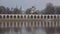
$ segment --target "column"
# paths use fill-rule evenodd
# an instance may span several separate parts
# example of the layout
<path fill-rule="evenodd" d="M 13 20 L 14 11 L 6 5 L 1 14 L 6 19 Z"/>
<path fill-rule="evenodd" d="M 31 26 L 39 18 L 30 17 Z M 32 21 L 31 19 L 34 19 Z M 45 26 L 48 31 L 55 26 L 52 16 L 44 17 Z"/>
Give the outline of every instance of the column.
<path fill-rule="evenodd" d="M 5 28 L 7 28 L 7 22 L 3 22 L 5 23 Z"/>
<path fill-rule="evenodd" d="M 27 27 L 31 27 L 32 26 L 31 22 L 29 22 L 29 26 Z"/>
<path fill-rule="evenodd" d="M 40 20 L 41 19 L 41 15 L 39 15 Z"/>
<path fill-rule="evenodd" d="M 26 23 L 26 27 L 28 27 L 27 21 Z"/>
<path fill-rule="evenodd" d="M 24 16 L 23 14 L 23 18 L 24 20 Z"/>
<path fill-rule="evenodd" d="M 43 19 L 45 19 L 44 16 L 43 14 Z"/>
<path fill-rule="evenodd" d="M 48 22 L 46 20 L 46 27 L 48 27 Z"/>
<path fill-rule="evenodd" d="M 26 15 L 26 20 L 28 17 L 28 15 Z"/>
<path fill-rule="evenodd" d="M 53 27 L 51 25 L 51 21 L 49 21 L 49 27 Z"/>
<path fill-rule="evenodd" d="M 39 27 L 41 27 L 41 20 L 39 23 Z"/>
<path fill-rule="evenodd" d="M 9 23 L 9 27 L 12 27 L 10 25 L 10 21 Z"/>
<path fill-rule="evenodd" d="M 25 27 L 24 21 L 23 23 L 23 27 Z"/>
<path fill-rule="evenodd" d="M 58 27 L 58 22 L 56 20 L 56 27 Z"/>
<path fill-rule="evenodd" d="M 58 17 L 57 16 L 59 15 L 56 15 L 56 20 Z"/>
<path fill-rule="evenodd" d="M 53 17 L 54 20 L 54 15 L 52 15 Z"/>
<path fill-rule="evenodd" d="M 29 19 L 31 19 L 31 15 L 29 15 Z"/>
<path fill-rule="evenodd" d="M 35 27 L 34 20 L 33 22 L 33 27 Z"/>
<path fill-rule="evenodd" d="M 49 15 L 49 19 L 51 19 L 51 15 Z"/>
<path fill-rule="evenodd" d="M 17 20 L 17 15 L 15 15 L 16 17 Z"/>
<path fill-rule="evenodd" d="M 12 15 L 13 20 L 14 19 L 14 15 Z"/>
<path fill-rule="evenodd" d="M 21 22 L 19 22 L 19 27 L 21 27 Z"/>
<path fill-rule="evenodd" d="M 33 18 L 34 20 L 34 16 L 33 14 Z"/>
<path fill-rule="evenodd" d="M 52 25 L 52 27 L 55 27 L 54 22 L 53 20 Z"/>
<path fill-rule="evenodd" d="M 1 27 L 3 28 L 3 21 Z"/>
<path fill-rule="evenodd" d="M 11 23 L 13 24 L 12 27 L 14 27 L 14 22 Z"/>
<path fill-rule="evenodd" d="M 36 20 L 36 27 L 38 27 L 38 22 Z"/>
<path fill-rule="evenodd" d="M 43 27 L 45 27 L 44 20 L 43 22 Z"/>
<path fill-rule="evenodd" d="M 1 15 L 2 17 L 3 20 L 3 15 Z"/>
<path fill-rule="evenodd" d="M 16 22 L 16 27 L 18 27 L 17 23 L 19 22 Z"/>

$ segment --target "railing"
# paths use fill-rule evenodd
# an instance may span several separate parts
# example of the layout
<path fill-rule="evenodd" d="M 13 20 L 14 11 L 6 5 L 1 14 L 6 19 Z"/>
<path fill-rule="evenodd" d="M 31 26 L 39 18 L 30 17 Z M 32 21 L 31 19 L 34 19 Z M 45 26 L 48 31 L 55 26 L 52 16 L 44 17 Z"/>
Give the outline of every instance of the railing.
<path fill-rule="evenodd" d="M 17 19 L 21 18 L 22 19 L 60 19 L 60 15 L 56 14 L 0 14 L 0 19 Z"/>

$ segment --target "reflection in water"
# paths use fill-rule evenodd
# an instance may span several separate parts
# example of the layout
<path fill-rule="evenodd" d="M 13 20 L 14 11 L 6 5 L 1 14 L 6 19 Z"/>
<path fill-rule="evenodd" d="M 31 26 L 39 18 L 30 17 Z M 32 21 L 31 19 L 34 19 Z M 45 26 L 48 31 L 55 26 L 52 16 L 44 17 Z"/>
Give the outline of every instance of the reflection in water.
<path fill-rule="evenodd" d="M 46 30 L 45 28 L 33 28 L 34 31 L 33 32 L 31 27 L 26 27 L 26 28 L 24 27 L 23 28 L 2 28 L 0 29 L 0 34 L 33 34 L 34 33 L 34 34 L 52 34 L 53 32 L 54 34 L 59 34 L 60 33 L 60 28 L 56 29 L 56 32 L 55 31 L 54 28 L 51 28 Z M 48 32 L 48 33 L 47 33 Z M 55 33 L 54 32 L 55 32 Z"/>
<path fill-rule="evenodd" d="M 27 28 L 23 27 L 25 28 L 5 28 L 0 30 L 1 31 L 0 34 L 32 34 L 32 28 L 28 27 Z M 34 33 L 37 34 L 45 34 L 47 33 L 43 30 L 45 29 L 39 28 L 34 28 Z"/>

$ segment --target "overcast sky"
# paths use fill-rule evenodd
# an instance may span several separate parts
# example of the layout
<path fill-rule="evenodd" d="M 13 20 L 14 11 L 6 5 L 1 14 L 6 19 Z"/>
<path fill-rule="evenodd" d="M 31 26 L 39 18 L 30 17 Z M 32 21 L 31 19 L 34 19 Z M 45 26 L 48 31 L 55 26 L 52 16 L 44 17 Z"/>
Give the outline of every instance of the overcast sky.
<path fill-rule="evenodd" d="M 0 5 L 2 5 L 6 7 L 11 7 L 9 8 L 14 7 L 16 7 L 17 5 L 18 9 L 21 5 L 23 9 L 26 9 L 32 7 L 30 6 L 34 6 L 38 9 L 41 10 L 45 8 L 46 4 L 50 2 L 54 4 L 55 5 L 56 5 L 60 6 L 60 0 L 0 0 Z"/>

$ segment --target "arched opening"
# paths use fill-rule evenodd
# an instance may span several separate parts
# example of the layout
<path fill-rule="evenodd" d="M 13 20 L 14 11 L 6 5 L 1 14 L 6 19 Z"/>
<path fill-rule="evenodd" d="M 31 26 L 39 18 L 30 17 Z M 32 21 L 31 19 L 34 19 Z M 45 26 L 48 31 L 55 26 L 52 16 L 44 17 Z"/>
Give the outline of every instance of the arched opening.
<path fill-rule="evenodd" d="M 8 14 L 7 17 L 8 18 L 9 18 Z"/>
<path fill-rule="evenodd" d="M 1 14 L 0 17 L 1 18 L 2 18 Z"/>
<path fill-rule="evenodd" d="M 33 15 L 31 15 L 31 18 L 33 18 Z"/>
<path fill-rule="evenodd" d="M 2 17 L 5 18 L 5 15 Z"/>

